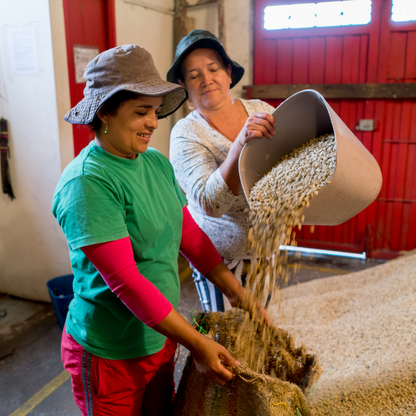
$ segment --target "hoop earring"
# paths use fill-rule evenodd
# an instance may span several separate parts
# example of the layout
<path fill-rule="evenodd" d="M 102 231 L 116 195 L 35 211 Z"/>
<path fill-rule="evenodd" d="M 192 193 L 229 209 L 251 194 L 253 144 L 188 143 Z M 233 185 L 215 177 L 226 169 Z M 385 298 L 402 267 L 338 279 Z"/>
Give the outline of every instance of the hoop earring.
<path fill-rule="evenodd" d="M 105 127 L 104 134 L 107 134 L 108 132 L 108 124 L 105 124 Z"/>

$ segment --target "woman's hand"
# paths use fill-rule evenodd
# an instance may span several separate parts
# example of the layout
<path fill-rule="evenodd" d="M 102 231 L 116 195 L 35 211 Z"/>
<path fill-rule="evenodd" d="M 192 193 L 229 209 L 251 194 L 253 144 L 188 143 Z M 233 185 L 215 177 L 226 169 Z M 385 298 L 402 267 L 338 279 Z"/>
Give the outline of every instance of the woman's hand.
<path fill-rule="evenodd" d="M 207 337 L 201 337 L 195 346 L 189 349 L 193 357 L 197 370 L 199 371 L 211 381 L 219 385 L 223 385 L 234 377 L 232 373 L 224 367 L 223 363 L 228 366 L 240 366 L 241 364 L 230 355 L 226 348 Z"/>
<path fill-rule="evenodd" d="M 236 307 L 240 307 L 248 311 L 256 319 L 264 319 L 265 322 L 269 327 L 271 324 L 270 320 L 264 308 L 256 298 L 242 286 L 233 274 L 223 262 L 221 262 L 210 271 L 211 272 L 206 273 L 206 277 L 226 295 L 230 302 L 231 306 Z"/>
<path fill-rule="evenodd" d="M 231 356 L 225 348 L 211 339 L 201 334 L 197 331 L 173 308 L 168 316 L 158 324 L 152 327 L 156 331 L 178 342 L 190 351 L 195 361 L 196 367 L 199 371 L 215 383 L 223 385 L 229 380 L 233 378 L 233 374 L 222 365 L 222 361 L 226 366 L 240 366 L 241 364 Z"/>
<path fill-rule="evenodd" d="M 241 152 L 246 143 L 253 139 L 265 137 L 271 139 L 276 132 L 274 128 L 275 122 L 274 117 L 267 113 L 255 113 L 248 117 L 243 127 L 234 141 L 225 160 L 220 166 L 220 171 L 225 182 L 234 195 L 238 195 L 241 191 L 241 185 L 238 167 L 238 163 Z"/>
<path fill-rule="evenodd" d="M 248 117 L 244 126 L 236 138 L 235 143 L 242 149 L 246 143 L 255 138 L 260 138 L 265 137 L 269 139 L 272 139 L 276 132 L 274 127 L 275 123 L 274 117 L 267 113 L 255 113 Z"/>
<path fill-rule="evenodd" d="M 248 311 L 253 318 L 256 319 L 264 320 L 267 326 L 271 326 L 271 322 L 264 307 L 261 304 L 254 296 L 240 285 L 242 288 L 230 296 L 228 298 L 232 307 L 240 307 L 245 310 Z"/>

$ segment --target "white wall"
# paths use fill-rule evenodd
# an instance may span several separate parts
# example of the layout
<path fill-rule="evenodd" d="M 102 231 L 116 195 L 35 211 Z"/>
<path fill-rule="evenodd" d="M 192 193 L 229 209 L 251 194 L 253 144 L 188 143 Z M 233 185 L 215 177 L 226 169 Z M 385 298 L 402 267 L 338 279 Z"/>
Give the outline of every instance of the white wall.
<path fill-rule="evenodd" d="M 48 301 L 49 297 L 46 287 L 46 282 L 53 277 L 70 272 L 67 246 L 59 227 L 51 213 L 51 201 L 54 190 L 61 173 L 61 163 L 57 106 L 57 97 L 55 91 L 55 84 L 49 7 L 48 0 L 1 0 L 0 5 L 0 61 L 1 96 L 0 115 L 8 120 L 11 155 L 10 163 L 12 184 L 16 199 L 11 201 L 6 194 L 0 193 L 0 291 L 21 297 Z M 8 27 L 14 25 L 36 23 L 37 44 L 40 72 L 32 75 L 12 75 L 9 66 L 9 56 L 5 35 Z"/>
<path fill-rule="evenodd" d="M 61 164 L 62 171 L 74 157 L 74 148 L 73 129 L 72 125 L 65 121 L 64 117 L 71 107 L 68 67 L 66 44 L 65 25 L 64 17 L 63 0 L 49 0 L 51 30 L 52 36 L 52 48 L 53 54 L 57 108 Z"/>
<path fill-rule="evenodd" d="M 116 0 L 116 36 L 118 45 L 125 44 L 137 44 L 143 47 L 151 54 L 162 79 L 166 79 L 166 74 L 173 61 L 173 20 L 174 0 Z M 169 152 L 169 138 L 172 125 L 171 116 L 167 118 L 159 121 L 159 126 L 153 135 L 150 146 L 155 148 L 167 156 Z M 157 10 L 153 10 L 142 6 L 144 3 Z"/>
<path fill-rule="evenodd" d="M 70 107 L 69 88 L 62 0 L 0 0 L 0 97 L 0 115 L 9 121 L 9 138 L 12 157 L 10 161 L 12 183 L 16 198 L 12 201 L 0 191 L 0 291 L 25 298 L 48 301 L 49 297 L 45 282 L 56 276 L 71 273 L 66 242 L 61 230 L 50 212 L 52 196 L 62 170 L 74 157 L 72 127 L 62 119 Z M 116 30 L 117 44 L 135 43 L 144 47 L 150 52 L 163 79 L 173 60 L 174 55 L 173 26 L 174 0 L 116 0 Z M 252 23 L 251 0 L 227 0 L 225 9 L 227 49 L 231 57 L 246 68 L 244 79 L 232 90 L 235 97 L 241 96 L 241 86 L 252 82 Z M 9 66 L 9 57 L 5 35 L 9 26 L 36 23 L 36 31 L 40 72 L 32 75 L 12 75 Z M 205 28 L 218 35 L 217 4 L 189 8 L 188 15 L 195 18 L 195 28 Z M 175 120 L 173 116 L 161 121 L 151 145 L 168 156 L 170 130 Z"/>
<path fill-rule="evenodd" d="M 252 83 L 252 57 L 253 53 L 252 49 L 253 37 L 253 19 L 252 0 L 226 0 L 224 13 L 225 15 L 225 30 L 226 41 L 225 48 L 231 59 L 235 61 L 245 68 L 245 74 L 241 81 L 233 88 L 232 92 L 234 97 L 242 97 L 242 85 L 248 85 Z M 217 3 L 188 8 L 188 16 L 195 19 L 195 28 L 208 30 L 218 36 L 218 22 Z"/>

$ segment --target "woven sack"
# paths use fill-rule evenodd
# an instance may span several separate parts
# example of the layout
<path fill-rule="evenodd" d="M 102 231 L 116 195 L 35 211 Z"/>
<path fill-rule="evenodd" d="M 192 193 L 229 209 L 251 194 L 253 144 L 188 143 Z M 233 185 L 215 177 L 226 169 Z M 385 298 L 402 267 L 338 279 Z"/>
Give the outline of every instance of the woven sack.
<path fill-rule="evenodd" d="M 293 338 L 284 330 L 274 327 L 270 329 L 274 335 L 268 345 L 261 345 L 262 337 L 258 334 L 247 334 L 247 322 L 251 322 L 247 312 L 237 309 L 221 313 L 210 313 L 203 318 L 208 330 L 208 336 L 214 339 L 229 350 L 232 355 L 242 363 L 241 367 L 228 369 L 233 372 L 236 376 L 224 386 L 216 385 L 203 376 L 196 368 L 191 355 L 188 356 L 175 399 L 174 406 L 174 416 L 311 416 L 305 396 L 306 392 L 319 377 L 321 370 L 315 357 L 306 353 L 304 347 L 294 348 Z M 257 348 L 265 352 L 268 358 L 267 363 L 261 372 L 253 371 L 241 357 L 241 348 L 237 345 L 249 342 L 255 339 L 257 343 Z M 268 374 L 270 365 L 274 366 L 273 375 Z"/>

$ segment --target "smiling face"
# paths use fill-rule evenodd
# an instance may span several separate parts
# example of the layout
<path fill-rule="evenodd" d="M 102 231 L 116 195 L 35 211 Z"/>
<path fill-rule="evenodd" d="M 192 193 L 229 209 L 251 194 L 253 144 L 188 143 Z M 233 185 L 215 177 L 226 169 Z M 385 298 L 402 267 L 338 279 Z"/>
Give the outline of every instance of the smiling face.
<path fill-rule="evenodd" d="M 231 81 L 231 66 L 225 67 L 219 55 L 215 50 L 211 49 L 199 48 L 189 53 L 185 58 L 182 64 L 182 70 L 185 81 L 180 84 L 186 87 L 191 102 L 195 105 L 198 110 L 216 110 L 221 108 L 227 101 L 231 99 L 230 87 Z"/>
<path fill-rule="evenodd" d="M 137 97 L 123 102 L 118 108 L 115 115 L 98 112 L 98 116 L 104 124 L 108 125 L 108 133 L 104 133 L 105 129 L 103 125 L 97 135 L 98 144 L 105 150 L 112 154 L 117 156 L 131 159 L 136 158 L 137 154 L 146 152 L 152 135 L 154 131 L 158 126 L 158 122 L 157 115 L 161 108 L 163 101 L 163 97 L 151 97 L 139 95 Z"/>

